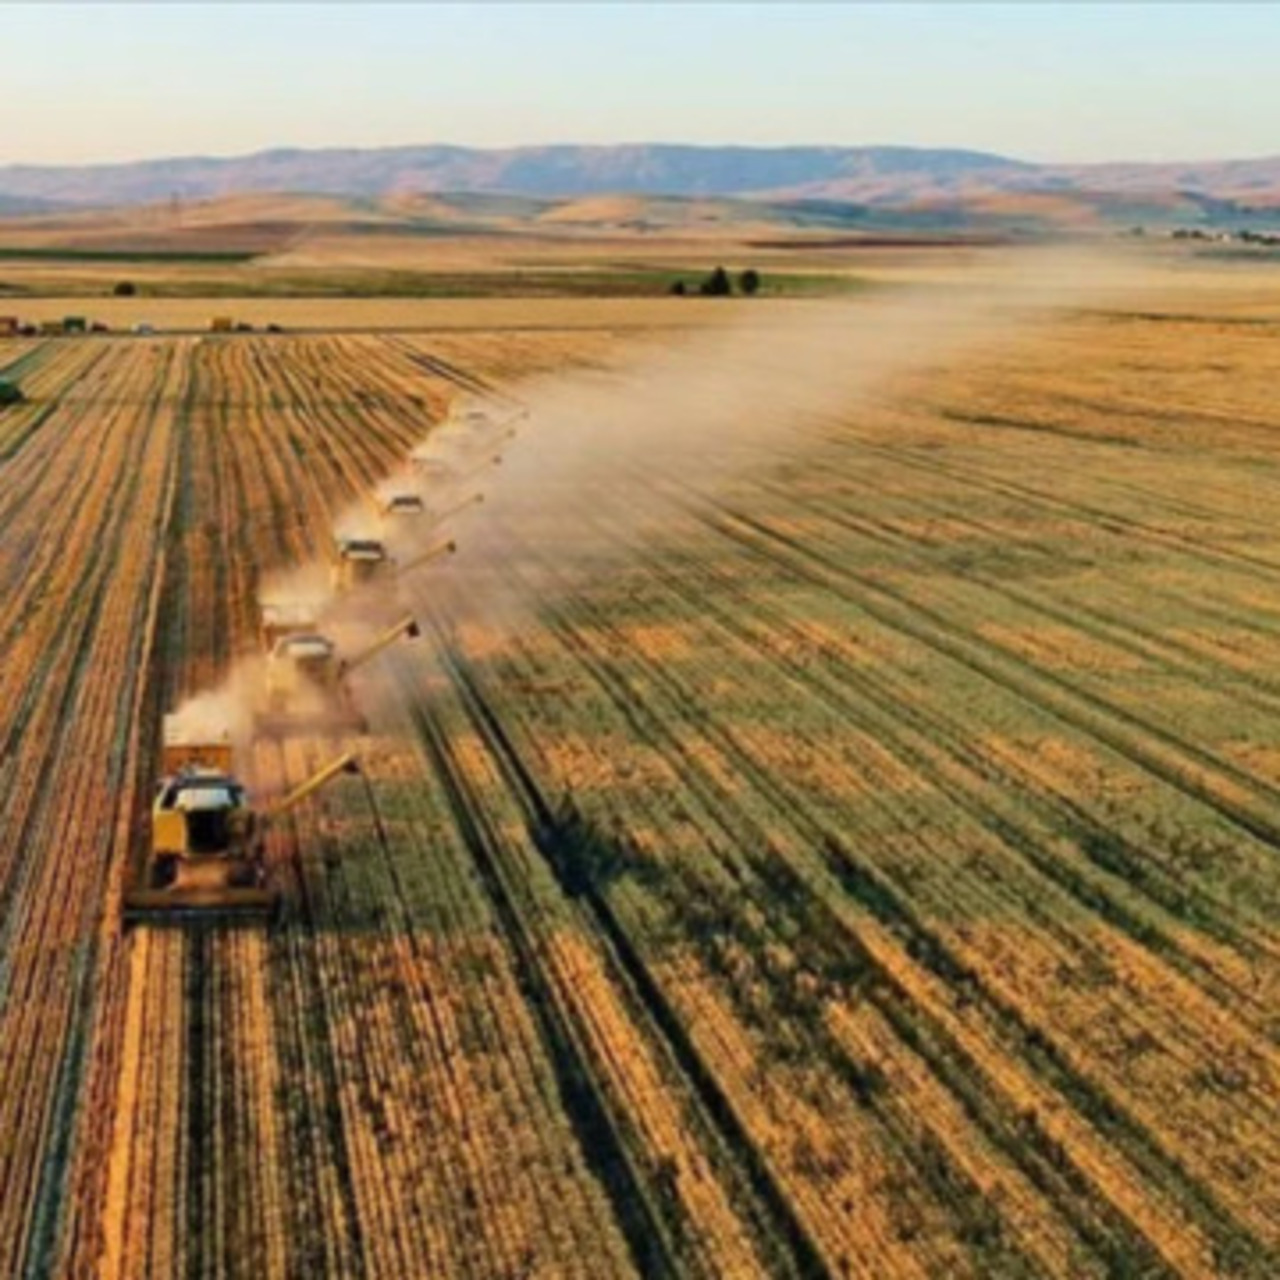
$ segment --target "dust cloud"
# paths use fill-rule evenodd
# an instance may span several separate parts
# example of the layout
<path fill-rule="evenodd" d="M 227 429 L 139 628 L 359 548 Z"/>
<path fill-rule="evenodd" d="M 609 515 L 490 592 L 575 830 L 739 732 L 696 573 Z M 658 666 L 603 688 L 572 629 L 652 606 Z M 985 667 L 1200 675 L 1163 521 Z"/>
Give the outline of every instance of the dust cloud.
<path fill-rule="evenodd" d="M 926 287 L 890 287 L 846 301 L 794 303 L 784 310 L 752 301 L 730 309 L 725 326 L 692 330 L 635 348 L 607 369 L 571 370 L 517 387 L 528 421 L 517 422 L 502 465 L 486 480 L 486 505 L 460 538 L 460 554 L 430 584 L 453 618 L 516 627 L 551 593 L 569 591 L 624 566 L 628 541 L 659 538 L 678 529 L 689 501 L 713 494 L 737 477 L 794 462 L 828 444 L 831 425 L 890 389 L 895 380 L 1014 340 L 1067 308 L 1101 305 L 1141 284 L 1142 275 L 1121 256 L 1099 252 L 1024 250 L 965 278 Z M 609 525 L 608 547 L 597 534 L 600 523 Z"/>
<path fill-rule="evenodd" d="M 224 681 L 215 688 L 204 690 L 186 699 L 166 720 L 181 741 L 209 744 L 229 741 L 237 758 L 241 758 L 250 746 L 254 733 L 254 716 L 259 690 L 263 687 L 264 663 L 259 657 L 247 657 L 235 663 Z"/>
<path fill-rule="evenodd" d="M 763 301 L 727 306 L 725 325 L 686 330 L 635 346 L 605 369 L 572 370 L 523 383 L 512 396 L 464 399 L 448 423 L 432 428 L 397 471 L 334 521 L 333 535 L 381 539 L 400 568 L 383 583 L 336 595 L 327 565 L 309 565 L 263 580 L 261 600 L 304 605 L 345 654 L 406 612 L 451 623 L 477 623 L 496 633 L 523 625 L 550 595 L 580 589 L 595 577 L 624 569 L 628 541 L 659 538 L 679 526 L 690 498 L 711 495 L 734 479 L 821 450 L 832 422 L 890 388 L 894 380 L 1009 341 L 1067 308 L 1099 305 L 1142 282 L 1123 259 L 1098 253 L 1023 251 L 973 277 L 927 287 L 889 288 L 840 302 L 813 301 L 778 309 Z M 264 659 L 238 662 L 221 689 L 200 695 L 178 709 L 183 724 L 228 728 L 237 742 L 248 740 L 263 694 Z M 458 538 L 458 555 L 409 567 L 445 536 Z M 423 512 L 391 515 L 386 506 L 394 495 L 419 495 Z M 359 692 L 376 704 L 387 696 L 387 682 L 368 678 Z M 595 531 L 602 521 L 610 531 L 606 546 Z M 377 705 L 362 708 L 376 723 Z"/>

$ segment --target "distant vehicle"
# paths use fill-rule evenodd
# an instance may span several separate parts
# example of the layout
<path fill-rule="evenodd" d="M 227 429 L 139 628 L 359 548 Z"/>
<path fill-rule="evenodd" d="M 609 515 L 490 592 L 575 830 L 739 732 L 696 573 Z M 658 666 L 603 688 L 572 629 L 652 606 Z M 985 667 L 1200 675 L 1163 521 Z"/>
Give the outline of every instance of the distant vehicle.
<path fill-rule="evenodd" d="M 331 572 L 331 584 L 334 591 L 341 594 L 384 585 L 394 589 L 397 580 L 406 573 L 456 550 L 456 544 L 451 540 L 435 544 L 400 564 L 391 557 L 384 542 L 378 539 L 365 537 L 356 538 L 340 537 L 335 543 Z"/>
<path fill-rule="evenodd" d="M 333 641 L 319 631 L 293 631 L 278 638 L 269 650 L 265 678 L 266 705 L 255 714 L 254 727 L 258 734 L 284 736 L 293 733 L 367 733 L 369 724 L 355 702 L 347 681 L 351 673 L 378 655 L 401 636 L 416 637 L 421 633 L 413 616 L 404 617 L 351 657 L 341 657 Z"/>
<path fill-rule="evenodd" d="M 381 540 L 370 538 L 352 538 L 343 537 L 336 540 L 334 560 L 332 564 L 332 585 L 335 591 L 343 592 L 378 582 L 395 580 L 395 564 Z"/>
<path fill-rule="evenodd" d="M 422 496 L 416 492 L 410 491 L 395 492 L 385 500 L 382 507 L 382 513 L 387 516 L 410 515 L 423 514 L 426 509 Z"/>

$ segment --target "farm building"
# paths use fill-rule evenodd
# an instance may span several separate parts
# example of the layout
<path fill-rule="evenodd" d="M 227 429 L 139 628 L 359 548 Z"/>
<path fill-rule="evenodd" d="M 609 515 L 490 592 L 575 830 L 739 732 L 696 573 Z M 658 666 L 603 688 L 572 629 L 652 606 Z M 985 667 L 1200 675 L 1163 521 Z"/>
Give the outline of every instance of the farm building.
<path fill-rule="evenodd" d="M 64 333 L 86 333 L 88 330 L 88 322 L 86 317 L 75 315 L 67 315 L 62 322 Z"/>
<path fill-rule="evenodd" d="M 45 320 L 40 322 L 39 330 L 42 335 L 47 336 L 57 336 L 62 335 L 65 331 L 64 322 L 59 320 Z"/>
<path fill-rule="evenodd" d="M 210 330 L 213 332 L 232 332 L 234 328 L 233 318 L 225 316 L 214 316 L 210 322 Z"/>
<path fill-rule="evenodd" d="M 20 329 L 20 322 L 17 316 L 0 316 L 0 337 L 10 337 L 18 334 Z"/>

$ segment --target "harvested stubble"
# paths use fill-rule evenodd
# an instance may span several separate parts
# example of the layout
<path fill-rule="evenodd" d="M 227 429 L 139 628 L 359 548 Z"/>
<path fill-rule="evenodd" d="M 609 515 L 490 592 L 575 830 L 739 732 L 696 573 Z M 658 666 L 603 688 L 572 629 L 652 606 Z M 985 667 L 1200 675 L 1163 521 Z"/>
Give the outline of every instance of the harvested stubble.
<path fill-rule="evenodd" d="M 1197 365 L 1219 323 L 1079 315 L 1023 344 L 799 431 L 789 475 L 751 474 L 712 494 L 652 457 L 644 482 L 681 514 L 668 541 L 637 537 L 631 469 L 583 506 L 551 488 L 547 502 L 623 571 L 584 580 L 512 525 L 495 525 L 486 572 L 527 608 L 511 632 L 467 590 L 466 560 L 416 593 L 429 638 L 392 654 L 363 779 L 344 782 L 273 833 L 270 851 L 295 910 L 273 934 L 115 932 L 115 895 L 145 804 L 160 710 L 211 685 L 255 643 L 255 591 L 262 576 L 322 553 L 335 516 L 374 487 L 472 377 L 505 382 L 608 352 L 611 338 L 566 333 L 15 344 L 33 400 L 0 418 L 0 634 L 8 656 L 0 672 L 0 1271 L 122 1275 L 721 1274 L 1273 1276 L 1280 1266 L 1280 1063 L 1276 1060 L 1280 807 L 1274 788 L 1278 546 L 1269 516 L 1280 480 L 1267 347 L 1249 334 L 1229 345 L 1229 386 Z M 252 781 L 269 789 L 299 778 L 340 744 L 306 740 L 254 749 Z"/>

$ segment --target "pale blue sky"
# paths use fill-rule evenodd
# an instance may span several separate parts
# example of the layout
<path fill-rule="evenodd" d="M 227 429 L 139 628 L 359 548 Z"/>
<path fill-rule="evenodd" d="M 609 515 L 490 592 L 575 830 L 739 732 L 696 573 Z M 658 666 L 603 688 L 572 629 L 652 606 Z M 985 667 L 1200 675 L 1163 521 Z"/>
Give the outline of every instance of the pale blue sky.
<path fill-rule="evenodd" d="M 61 163 L 182 154 L 237 154 L 272 146 L 373 145 L 442 142 L 489 146 L 527 143 L 653 141 L 967 146 L 1034 160 L 1192 159 L 1280 154 L 1280 7 L 1264 4 L 807 4 L 306 4 L 22 4 L 1 0 L 0 162 Z"/>

